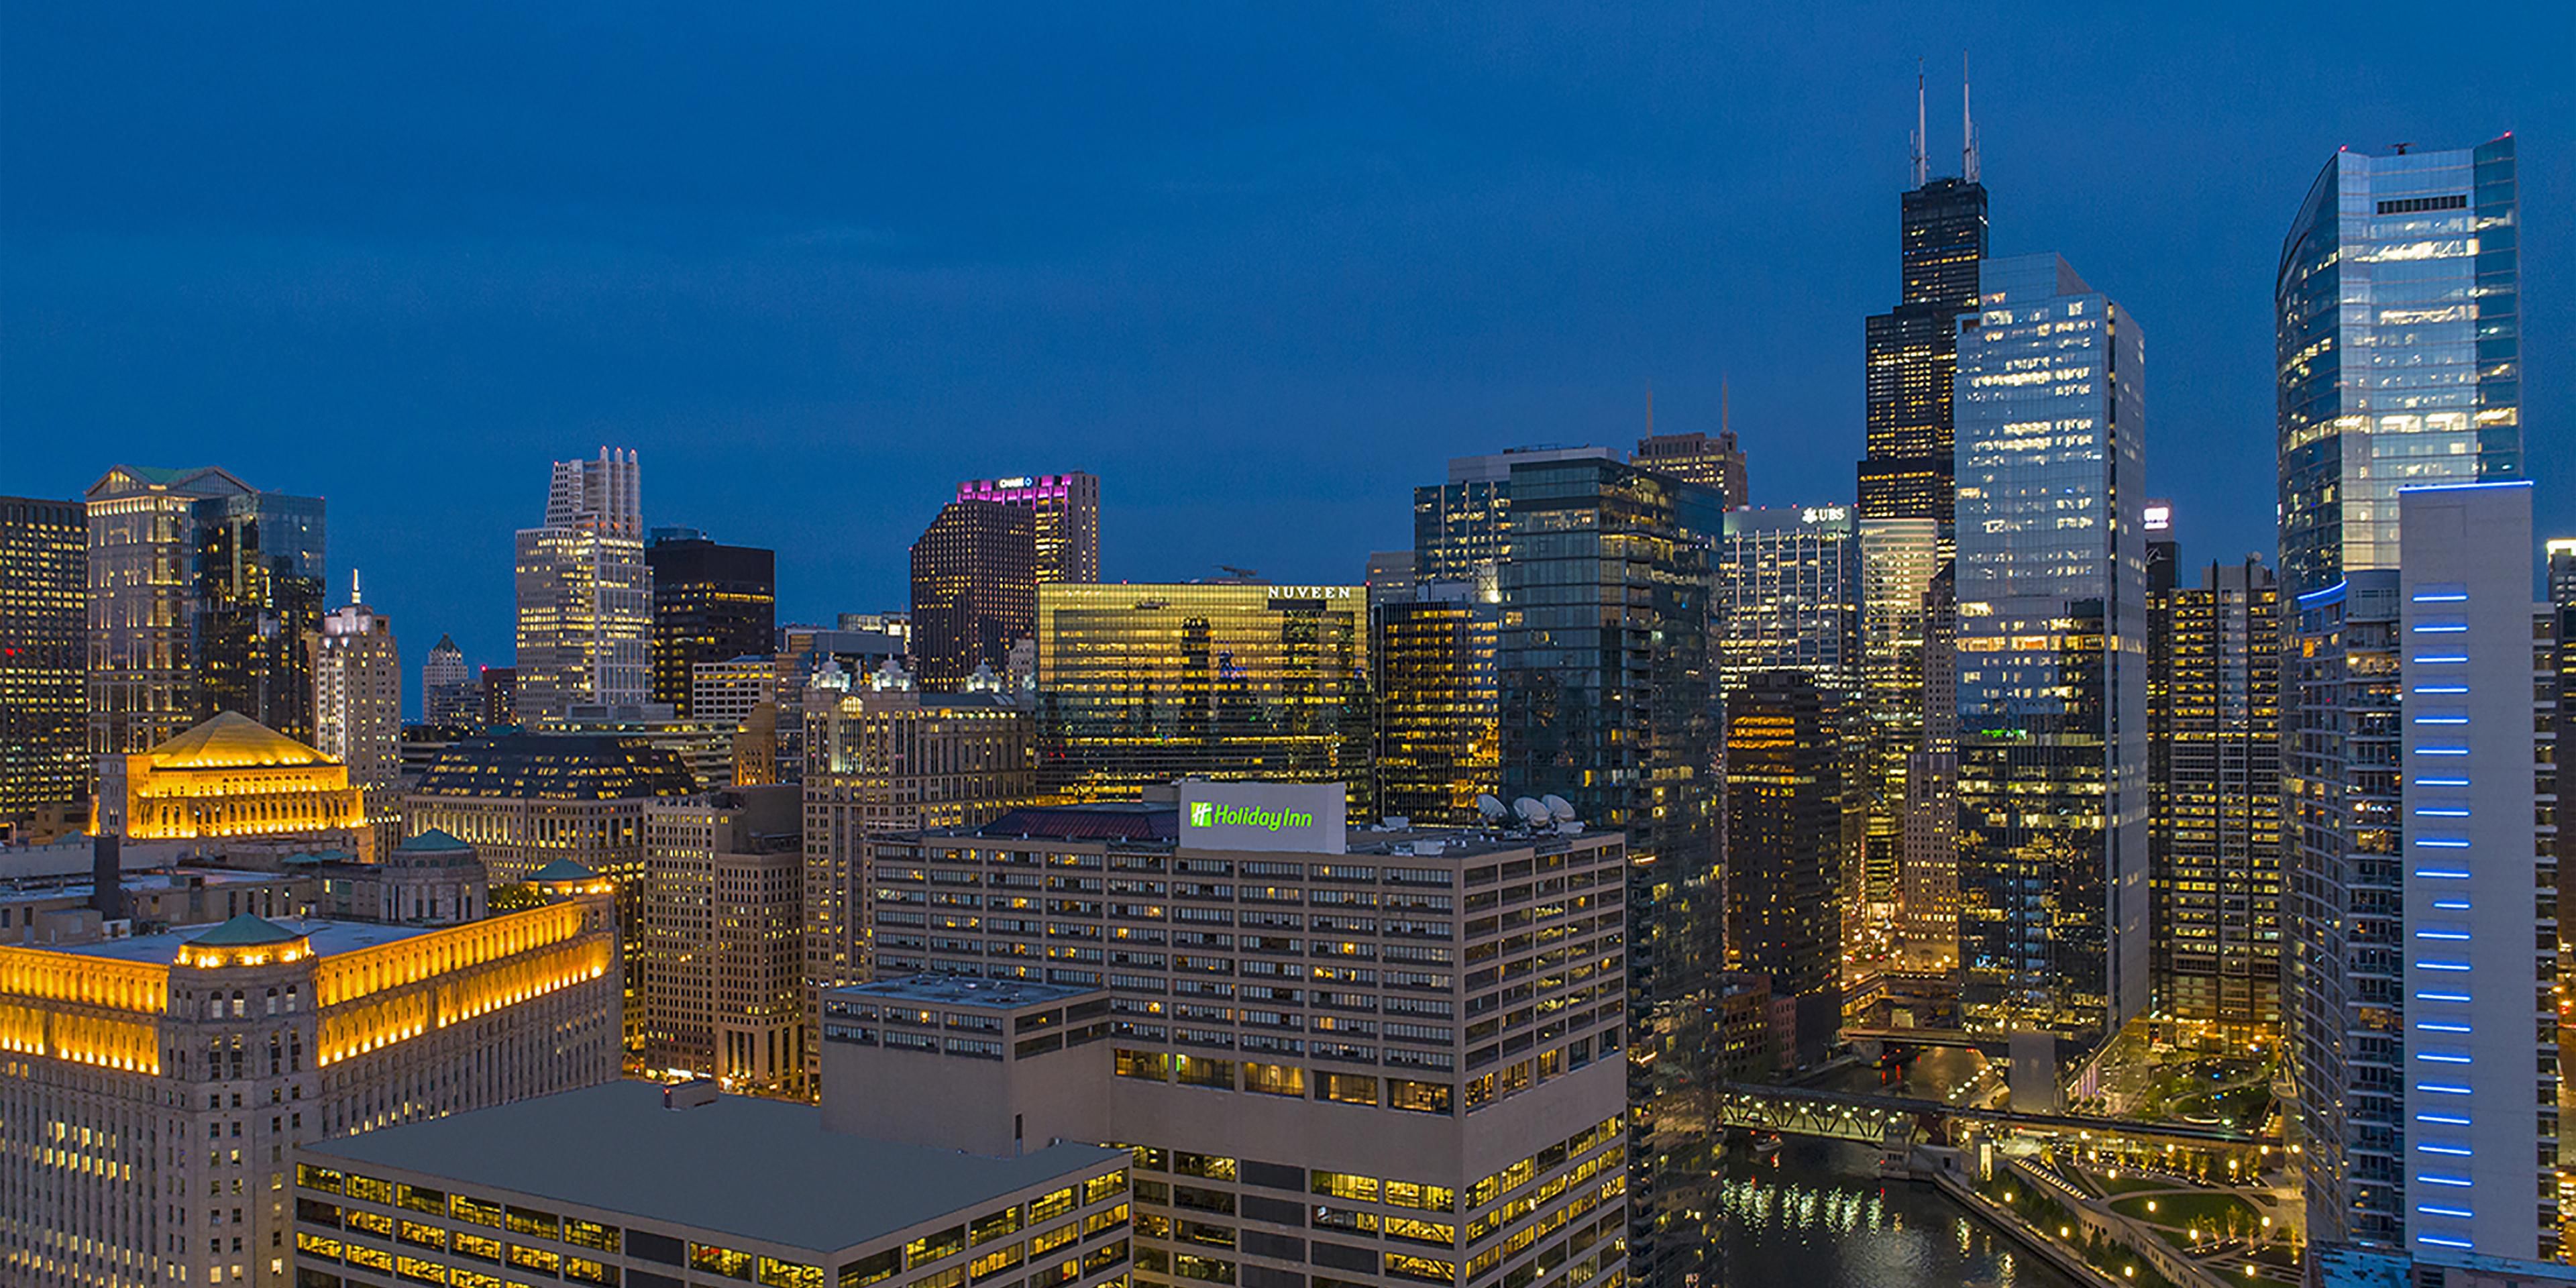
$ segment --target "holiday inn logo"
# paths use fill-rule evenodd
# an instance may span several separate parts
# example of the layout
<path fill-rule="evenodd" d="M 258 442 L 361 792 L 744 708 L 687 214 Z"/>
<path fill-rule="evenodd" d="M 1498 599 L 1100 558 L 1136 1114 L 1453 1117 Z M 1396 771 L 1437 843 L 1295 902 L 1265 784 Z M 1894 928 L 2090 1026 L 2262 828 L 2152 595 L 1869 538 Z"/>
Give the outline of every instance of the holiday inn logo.
<path fill-rule="evenodd" d="M 1315 816 L 1310 812 L 1281 809 L 1267 809 L 1200 801 L 1190 803 L 1189 823 L 1192 828 L 1206 828 L 1218 826 L 1248 826 L 1275 833 L 1285 827 L 1309 827 L 1315 825 Z"/>

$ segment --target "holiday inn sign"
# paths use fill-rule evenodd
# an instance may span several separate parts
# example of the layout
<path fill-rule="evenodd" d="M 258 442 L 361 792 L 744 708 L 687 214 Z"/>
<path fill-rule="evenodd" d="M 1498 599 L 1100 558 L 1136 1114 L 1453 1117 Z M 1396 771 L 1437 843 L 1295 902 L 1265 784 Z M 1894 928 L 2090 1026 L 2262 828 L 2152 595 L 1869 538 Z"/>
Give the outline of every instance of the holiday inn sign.
<path fill-rule="evenodd" d="M 1329 853 L 1346 853 L 1345 790 L 1341 784 L 1235 783 L 1184 781 L 1180 787 L 1183 846 L 1211 848 Z"/>

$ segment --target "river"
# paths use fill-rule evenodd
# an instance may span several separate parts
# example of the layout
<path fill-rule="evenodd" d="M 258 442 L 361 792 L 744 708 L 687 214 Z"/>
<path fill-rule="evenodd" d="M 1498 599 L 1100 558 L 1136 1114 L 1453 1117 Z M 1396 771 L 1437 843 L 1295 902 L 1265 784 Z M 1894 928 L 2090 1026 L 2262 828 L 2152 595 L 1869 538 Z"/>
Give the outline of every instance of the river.
<path fill-rule="evenodd" d="M 2077 1288 L 2075 1280 L 2046 1263 L 1927 1184 L 1878 1179 L 1874 1146 L 1792 1136 L 1773 1159 L 1757 1159 L 1739 1145 L 1724 1166 L 1724 1226 L 1714 1264 L 1716 1288 L 1959 1288 Z"/>

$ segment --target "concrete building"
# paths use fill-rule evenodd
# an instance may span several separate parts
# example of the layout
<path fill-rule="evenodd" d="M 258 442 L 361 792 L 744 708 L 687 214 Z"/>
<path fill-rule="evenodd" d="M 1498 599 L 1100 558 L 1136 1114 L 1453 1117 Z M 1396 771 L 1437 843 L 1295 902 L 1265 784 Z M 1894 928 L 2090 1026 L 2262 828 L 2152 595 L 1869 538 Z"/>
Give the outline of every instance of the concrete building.
<path fill-rule="evenodd" d="M 1016 1140 L 1118 1140 L 1134 1149 L 1137 1273 L 1285 1288 L 1307 1275 L 1358 1284 L 1624 1281 L 1628 1229 L 1624 844 L 1619 834 L 1347 829 L 1332 785 L 1180 783 L 1174 800 L 1033 808 L 976 829 L 947 829 L 876 841 L 871 915 L 882 973 L 924 968 L 958 978 L 880 982 L 826 995 L 823 1099 L 827 1120 L 871 1135 L 1000 1151 Z M 1102 884 L 1100 898 L 1058 899 L 1045 919 L 1032 915 L 1049 875 Z"/>
<path fill-rule="evenodd" d="M 693 667 L 691 711 L 695 720 L 713 726 L 739 729 L 759 706 L 776 703 L 777 661 L 767 653 L 743 655 L 720 661 L 699 661 Z"/>
<path fill-rule="evenodd" d="M 0 825 L 32 817 L 41 808 L 60 811 L 87 800 L 94 768 L 87 750 L 87 520 L 82 503 L 0 496 L 0 635 L 10 646 L 0 650 Z"/>
<path fill-rule="evenodd" d="M 0 1278 L 29 1288 L 108 1284 L 234 1284 L 284 1288 L 292 1281 L 290 1151 L 303 1144 L 607 1081 L 617 1072 L 618 977 L 607 898 L 568 894 L 539 907 L 438 930 L 257 916 L 60 947 L 0 946 L 0 1143 L 6 1143 L 6 1203 L 0 1203 Z"/>
<path fill-rule="evenodd" d="M 347 765 L 236 713 L 226 711 L 142 753 L 102 758 L 96 830 L 131 840 L 203 840 L 287 836 L 308 837 L 349 848 L 363 858 L 373 853 L 361 789 L 351 782 Z"/>
<path fill-rule="evenodd" d="M 461 650 L 449 635 L 443 634 L 437 644 L 430 649 L 422 666 L 422 724 L 477 728 L 482 724 L 481 697 L 478 683 L 466 664 Z"/>
<path fill-rule="evenodd" d="M 1028 510 L 1032 513 L 1037 582 L 1042 583 L 1091 583 L 1100 581 L 1100 479 L 1078 471 L 1064 474 L 971 480 L 960 484 L 955 500 L 991 503 Z"/>
<path fill-rule="evenodd" d="M 692 528 L 656 528 L 644 551 L 652 572 L 653 604 L 651 702 L 672 706 L 682 718 L 695 715 L 695 669 L 700 665 L 768 651 L 775 628 L 775 554 L 767 549 L 718 544 Z"/>
<path fill-rule="evenodd" d="M 597 460 L 556 462 L 553 467 L 545 524 L 518 532 L 516 540 L 516 653 L 511 723 L 526 725 L 580 703 L 626 705 L 650 701 L 650 644 L 653 616 L 653 572 L 645 560 L 640 502 L 640 467 L 633 451 L 603 449 Z"/>
<path fill-rule="evenodd" d="M 1131 1267 L 1129 1155 L 1094 1145 L 1062 1144 L 996 1157 L 853 1137 L 827 1130 L 824 1110 L 717 1093 L 705 1082 L 663 1088 L 627 1081 L 304 1147 L 295 1158 L 296 1262 L 300 1288 L 366 1288 L 402 1281 L 474 1286 L 526 1281 L 649 1288 L 738 1281 L 789 1288 L 897 1284 L 954 1287 L 975 1281 L 1071 1288 L 1123 1287 Z"/>
<path fill-rule="evenodd" d="M 385 831 L 380 848 L 389 848 L 399 830 L 400 741 L 402 726 L 401 666 L 389 618 L 360 603 L 352 603 L 323 616 L 321 633 L 310 640 L 316 749 L 347 766 L 351 784 L 360 790 L 369 826 Z"/>
<path fill-rule="evenodd" d="M 638 961 L 645 1067 L 713 1077 L 729 1088 L 777 1093 L 803 1089 L 803 868 L 798 787 L 788 785 L 726 789 L 704 799 L 682 798 L 654 804 L 644 819 L 646 883 Z"/>

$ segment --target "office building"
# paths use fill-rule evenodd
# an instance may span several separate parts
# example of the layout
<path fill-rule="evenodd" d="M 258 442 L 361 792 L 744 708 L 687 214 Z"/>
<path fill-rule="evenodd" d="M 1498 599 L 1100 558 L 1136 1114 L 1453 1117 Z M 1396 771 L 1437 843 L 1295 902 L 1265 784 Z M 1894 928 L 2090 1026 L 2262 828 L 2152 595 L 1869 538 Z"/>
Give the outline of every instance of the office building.
<path fill-rule="evenodd" d="M 486 667 L 480 669 L 479 682 L 482 705 L 482 721 L 478 727 L 486 729 L 513 727 L 518 724 L 517 707 L 517 672 L 515 667 Z"/>
<path fill-rule="evenodd" d="M 1744 676 L 1726 698 L 1727 865 L 1725 887 L 1727 969 L 1768 977 L 1771 994 L 1791 1000 L 1794 1013 L 1789 1064 L 1817 1064 L 1835 1043 L 1843 1020 L 1843 922 L 1847 886 L 1840 699 L 1802 671 L 1772 670 Z"/>
<path fill-rule="evenodd" d="M 100 759 L 97 832 L 132 840 L 203 840 L 285 836 L 313 837 L 368 856 L 371 852 L 362 797 L 345 764 L 234 712 L 224 712 L 144 752 Z"/>
<path fill-rule="evenodd" d="M 1969 1025 L 2101 1039 L 2148 1004 L 2144 535 L 2142 510 L 2143 338 L 2137 322 L 2051 254 L 1985 261 L 1981 271 L 1983 309 L 1972 326 L 1962 318 L 1958 342 L 1956 624 L 1962 1010 Z"/>
<path fill-rule="evenodd" d="M 1130 1271 L 1129 1155 L 1090 1144 L 1046 1145 L 999 1158 L 831 1132 L 818 1108 L 720 1094 L 703 1081 L 667 1087 L 626 1081 L 301 1148 L 295 1158 L 296 1260 L 299 1288 L 367 1288 L 390 1281 L 477 1285 L 529 1280 L 649 1288 L 736 1281 L 798 1288 L 891 1283 L 938 1285 L 997 1280 L 1059 1288 L 1118 1288 Z"/>
<path fill-rule="evenodd" d="M 560 714 L 548 716 L 525 728 L 526 732 L 550 735 L 603 736 L 632 739 L 672 752 L 689 771 L 699 793 L 709 792 L 733 783 L 738 728 L 713 721 L 678 718 L 665 705 L 651 704 L 612 707 L 577 703 Z"/>
<path fill-rule="evenodd" d="M 1364 582 L 1366 587 L 1369 607 L 1373 612 L 1383 604 L 1412 597 L 1418 584 L 1415 553 L 1409 549 L 1397 551 L 1374 551 L 1369 554 Z"/>
<path fill-rule="evenodd" d="M 1138 1273 L 1260 1285 L 1316 1276 L 1354 1284 L 1623 1281 L 1628 1209 L 1624 967 L 1639 942 L 1624 933 L 1622 844 L 1617 832 L 1349 831 L 1333 785 L 1183 784 L 1166 800 L 1026 809 L 984 826 L 878 840 L 871 916 L 883 975 L 921 966 L 956 978 L 885 979 L 825 996 L 825 1121 L 867 1135 L 1005 1153 L 1016 1139 L 1112 1140 L 1134 1148 Z M 1048 871 L 1108 882 L 1103 900 L 1068 902 L 1052 922 L 992 915 Z M 1550 948 L 1500 929 L 1525 917 Z M 979 913 L 952 904 L 966 890 L 987 901 Z"/>
<path fill-rule="evenodd" d="M 430 649 L 422 667 L 422 723 L 435 726 L 478 727 L 482 724 L 482 702 L 479 682 L 466 664 L 461 650 L 449 635 L 443 634 L 437 644 Z"/>
<path fill-rule="evenodd" d="M 1802 673 L 1826 693 L 1856 699 L 1860 689 L 1861 550 L 1848 506 L 1736 509 L 1723 516 L 1723 536 L 1717 550 L 1718 667 L 1721 687 L 1731 692 L 1753 673 L 1786 670 Z"/>
<path fill-rule="evenodd" d="M 2149 715 L 2156 825 L 2151 849 L 2153 1002 L 2161 1015 L 2215 1026 L 2233 1039 L 2269 1044 L 2281 1032 L 2281 744 L 2279 682 L 2281 608 L 2274 577 L 2256 558 L 2235 565 L 2210 564 L 2197 585 L 2151 592 Z"/>
<path fill-rule="evenodd" d="M 1629 457 L 1630 463 L 1718 491 L 1725 509 L 1738 509 L 1750 506 L 1745 455 L 1731 429 L 1713 436 L 1703 433 L 1651 435 L 1640 439 Z"/>
<path fill-rule="evenodd" d="M 700 661 L 692 669 L 692 697 L 689 709 L 701 724 L 740 729 L 758 707 L 775 704 L 778 669 L 776 659 L 765 653 L 743 655 L 719 661 Z"/>
<path fill-rule="evenodd" d="M 1498 663 L 1501 606 L 1477 599 L 1469 583 L 1430 583 L 1372 608 L 1371 673 L 1376 687 L 1374 741 L 1371 764 L 1375 777 L 1375 808 L 1380 814 L 1438 827 L 1478 824 L 1477 796 L 1501 791 L 1500 701 Z"/>
<path fill-rule="evenodd" d="M 2283 241 L 2276 284 L 2281 581 L 2294 595 L 2323 590 L 2352 570 L 2393 567 L 2399 538 L 2397 492 L 2408 485 L 2523 478 L 2519 339 L 2518 196 L 2514 138 L 2507 135 L 2466 150 L 2399 149 L 2387 156 L 2340 149 L 2326 161 Z"/>
<path fill-rule="evenodd" d="M 719 544 L 691 528 L 656 528 L 645 548 L 645 561 L 652 571 L 651 702 L 672 706 L 684 718 L 694 714 L 696 666 L 770 651 L 775 624 L 775 554 L 767 549 Z"/>
<path fill-rule="evenodd" d="M 729 1088 L 776 1093 L 802 1085 L 801 1020 L 803 1012 L 802 854 L 798 789 L 792 785 L 725 789 L 707 797 L 664 800 L 649 807 L 643 820 L 646 876 L 638 982 L 646 1068 L 713 1077 Z"/>
<path fill-rule="evenodd" d="M 1357 809 L 1365 811 L 1370 782 L 1371 692 L 1364 588 L 1357 586 L 1276 586 L 1254 583 L 1047 585 L 1037 592 L 1039 788 L 1079 800 L 1133 799 L 1145 789 L 1185 777 L 1346 783 Z"/>
<path fill-rule="evenodd" d="M 400 670 L 396 641 L 388 618 L 362 603 L 352 603 L 323 616 L 320 633 L 311 640 L 317 750 L 347 765 L 350 781 L 365 791 L 391 787 L 399 773 L 398 741 L 402 725 Z"/>
<path fill-rule="evenodd" d="M 83 503 L 0 496 L 0 637 L 10 644 L 0 651 L 0 824 L 31 817 L 41 807 L 61 812 L 86 798 L 93 769 L 87 752 L 88 526 Z"/>
<path fill-rule="evenodd" d="M 1946 564 L 1929 581 L 1919 628 L 1926 645 L 1921 665 L 1920 736 L 1903 761 L 1903 818 L 1896 830 L 1897 857 L 1895 929 L 1903 970 L 1946 977 L 1958 966 L 1959 867 L 1957 790 L 1958 748 L 1956 567 Z M 1864 859 L 1874 880 L 1886 852 L 1874 836 L 1864 844 Z M 1850 796 L 1879 790 L 1884 781 L 1873 762 Z M 1879 826 L 1875 811 L 1866 822 L 1869 830 Z"/>
<path fill-rule="evenodd" d="M 1979 180 L 1972 138 L 1963 154 L 1964 178 L 1929 177 L 1921 134 L 1916 137 L 1915 184 L 1900 200 L 1900 296 L 1891 312 L 1870 316 L 1865 324 L 1866 416 L 1865 456 L 1859 467 L 1858 511 L 1860 519 L 1933 518 L 1946 533 L 1953 519 L 1954 385 L 1960 332 L 1955 319 L 1979 309 L 1980 269 L 1988 243 L 1987 193 Z"/>
<path fill-rule="evenodd" d="M 1036 606 L 1035 510 L 991 501 L 960 501 L 947 505 L 911 549 L 913 671 L 922 686 L 935 691 L 959 691 L 980 667 L 997 676 L 1006 670 L 1011 646 L 1034 633 Z"/>
<path fill-rule="evenodd" d="M 869 881 L 864 850 L 871 836 L 944 827 L 973 827 L 1037 800 L 1035 723 L 1030 711 L 999 694 L 923 694 L 906 683 L 899 670 L 854 680 L 833 665 L 819 674 L 803 701 L 807 763 L 803 771 L 804 905 L 804 1089 L 819 1075 L 820 1050 L 815 1034 L 819 990 L 865 979 L 871 974 L 866 926 L 855 905 Z"/>
<path fill-rule="evenodd" d="M 1862 863 L 1867 873 L 1925 865 L 1919 876 L 1902 876 L 1899 919 L 1914 943 L 1949 943 L 1955 931 L 1955 857 L 1933 830 L 1951 826 L 1921 817 L 1918 807 L 1947 797 L 1955 788 L 1954 767 L 1930 741 L 1930 722 L 1952 713 L 1926 686 L 1926 669 L 1946 659 L 1947 639 L 1934 637 L 1931 620 L 1935 583 L 1950 575 L 1940 522 L 1924 517 L 1861 519 L 1855 524 L 1860 563 L 1860 734 L 1853 754 L 1861 761 L 1852 796 L 1863 817 Z M 1940 776 L 1930 781 L 1918 781 L 1916 770 Z"/>
<path fill-rule="evenodd" d="M 629 705 L 650 701 L 650 646 L 653 618 L 652 570 L 645 560 L 640 505 L 640 466 L 633 451 L 603 449 L 596 460 L 554 463 L 545 524 L 516 533 L 516 647 L 513 708 L 507 723 L 527 725 L 576 704 Z"/>
<path fill-rule="evenodd" d="M 256 492 L 200 499 L 193 506 L 195 534 L 191 659 L 195 663 L 201 704 L 207 713 L 233 710 L 300 741 L 315 738 L 310 638 L 320 631 L 323 595 L 324 505 L 321 499 Z"/>
<path fill-rule="evenodd" d="M 1712 561 L 1723 530 L 1715 491 L 1602 457 L 1518 458 L 1511 468 L 1509 545 L 1501 570 L 1504 615 L 1499 654 L 1505 795 L 1559 796 L 1584 823 L 1627 833 L 1630 922 L 1637 944 L 1652 946 L 1630 962 L 1630 1032 L 1654 1057 L 1630 1062 L 1637 1129 L 1630 1156 L 1637 1207 L 1629 1239 L 1637 1274 L 1665 1284 L 1692 1274 L 1710 1239 L 1692 1214 L 1714 1212 L 1706 1134 L 1694 1125 L 1717 1041 L 1708 1020 L 1722 962 L 1723 753 L 1712 624 Z"/>
<path fill-rule="evenodd" d="M 960 485 L 955 499 L 1028 510 L 1032 515 L 1036 578 L 1039 583 L 1091 583 L 1100 581 L 1100 480 L 1095 476 L 1079 471 L 1064 474 L 971 480 Z"/>
<path fill-rule="evenodd" d="M 300 1145 L 608 1081 L 617 1074 L 617 968 L 605 898 L 567 893 L 532 908 L 441 929 L 241 914 L 226 922 L 74 944 L 0 947 L 0 1006 L 9 1034 L 0 1051 L 0 1136 L 9 1159 L 8 1202 L 0 1204 L 0 1278 L 19 1285 L 240 1284 L 277 1288 L 292 1284 L 291 1152 Z"/>
<path fill-rule="evenodd" d="M 1414 492 L 1416 580 L 1420 582 L 1462 582 L 1472 586 L 1475 599 L 1500 604 L 1502 595 L 1500 568 L 1508 553 L 1512 470 L 1516 463 L 1537 464 L 1569 460 L 1613 460 L 1610 449 L 1586 446 L 1573 448 L 1525 447 L 1487 455 L 1451 458 L 1445 484 L 1417 487 Z"/>
<path fill-rule="evenodd" d="M 2553 604 L 2576 604 L 2576 539 L 2558 538 L 2545 542 L 2547 598 Z"/>

